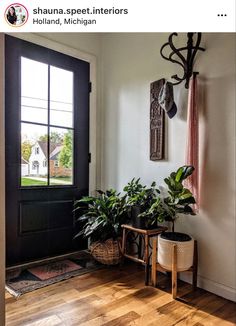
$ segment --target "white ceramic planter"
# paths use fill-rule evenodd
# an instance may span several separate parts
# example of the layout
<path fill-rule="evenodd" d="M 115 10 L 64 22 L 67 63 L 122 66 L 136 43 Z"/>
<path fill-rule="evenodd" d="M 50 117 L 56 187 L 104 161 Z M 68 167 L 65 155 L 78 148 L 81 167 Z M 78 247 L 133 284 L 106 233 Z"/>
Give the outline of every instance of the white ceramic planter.
<path fill-rule="evenodd" d="M 173 244 L 177 244 L 177 271 L 180 272 L 189 269 L 193 264 L 194 243 L 194 239 L 192 237 L 190 241 L 184 241 L 184 242 L 168 240 L 161 238 L 161 234 L 158 237 L 158 263 L 164 268 L 171 271 L 172 267 L 172 250 Z"/>

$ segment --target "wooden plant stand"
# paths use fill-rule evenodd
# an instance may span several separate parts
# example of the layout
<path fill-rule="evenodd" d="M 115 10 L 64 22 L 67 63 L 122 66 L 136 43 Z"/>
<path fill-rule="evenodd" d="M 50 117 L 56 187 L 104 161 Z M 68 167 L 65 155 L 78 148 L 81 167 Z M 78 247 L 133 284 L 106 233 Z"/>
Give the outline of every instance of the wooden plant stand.
<path fill-rule="evenodd" d="M 122 247 L 122 252 L 123 256 L 129 259 L 142 264 L 145 266 L 145 285 L 149 284 L 150 259 L 152 248 L 150 241 L 150 238 L 154 237 L 163 232 L 167 230 L 167 227 L 157 227 L 159 228 L 148 230 L 150 229 L 141 229 L 133 227 L 134 226 L 124 224 L 124 225 L 120 226 L 123 228 Z M 133 243 L 137 245 L 138 249 L 137 253 L 131 254 L 127 252 L 127 237 L 129 233 L 133 233 L 131 234 L 134 235 L 134 239 Z"/>
<path fill-rule="evenodd" d="M 163 268 L 157 261 L 157 238 L 153 238 L 153 242 L 152 261 L 152 284 L 155 288 L 157 285 L 157 271 L 164 272 L 171 272 L 172 274 L 172 295 L 173 299 L 176 299 L 177 295 L 177 245 L 173 243 L 172 252 L 172 268 L 171 270 Z M 197 286 L 197 277 L 198 259 L 197 242 L 198 241 L 194 240 L 194 249 L 193 266 L 188 269 L 189 270 L 182 271 L 180 272 L 192 272 L 192 284 L 193 290 L 195 290 Z"/>

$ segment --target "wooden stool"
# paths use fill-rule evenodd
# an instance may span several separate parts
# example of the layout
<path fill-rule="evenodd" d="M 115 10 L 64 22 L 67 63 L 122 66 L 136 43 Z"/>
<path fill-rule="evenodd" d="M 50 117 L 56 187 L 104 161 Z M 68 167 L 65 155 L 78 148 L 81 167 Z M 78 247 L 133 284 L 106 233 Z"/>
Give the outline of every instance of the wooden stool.
<path fill-rule="evenodd" d="M 134 226 L 124 224 L 120 226 L 123 228 L 122 248 L 122 252 L 123 256 L 127 258 L 136 262 L 144 264 L 145 268 L 145 285 L 149 285 L 149 278 L 150 260 L 151 252 L 149 252 L 152 248 L 150 242 L 150 238 L 151 238 L 167 230 L 167 227 L 157 227 L 159 228 L 148 230 L 150 229 L 141 229 L 133 227 Z M 138 241 L 138 252 L 132 255 L 128 253 L 127 252 L 127 247 L 126 245 L 127 241 L 127 237 L 130 232 L 136 234 L 136 237 Z M 144 252 L 142 256 L 142 247 L 144 248 Z M 136 243 L 137 244 L 135 239 L 134 243 Z"/>
<path fill-rule="evenodd" d="M 164 272 L 171 272 L 172 274 L 172 295 L 173 299 L 176 299 L 177 295 L 177 245 L 173 243 L 172 252 L 172 269 L 168 270 L 162 267 L 157 261 L 157 238 L 154 238 L 153 241 L 152 262 L 152 284 L 155 288 L 157 285 L 157 271 Z M 195 290 L 197 286 L 197 275 L 198 261 L 197 242 L 198 241 L 194 240 L 194 247 L 193 266 L 191 267 L 185 271 L 181 271 L 181 273 L 184 272 L 192 272 L 192 284 L 193 290 Z"/>

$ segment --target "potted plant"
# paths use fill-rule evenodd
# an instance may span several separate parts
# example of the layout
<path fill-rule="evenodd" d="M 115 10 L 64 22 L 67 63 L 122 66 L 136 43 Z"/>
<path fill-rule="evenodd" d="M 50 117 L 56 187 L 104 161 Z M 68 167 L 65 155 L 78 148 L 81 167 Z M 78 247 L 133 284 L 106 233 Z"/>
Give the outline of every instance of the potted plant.
<path fill-rule="evenodd" d="M 127 220 L 127 209 L 125 196 L 121 197 L 115 190 L 111 189 L 104 192 L 100 190 L 97 191 L 99 195 L 98 197 L 88 196 L 81 199 L 75 202 L 75 208 L 74 210 L 79 216 L 77 220 L 84 223 L 82 229 L 75 237 L 75 238 L 82 235 L 87 238 L 90 238 L 91 243 L 90 248 L 91 253 L 96 260 L 104 264 L 111 265 L 119 263 L 121 259 L 120 241 L 121 231 L 121 224 L 124 224 Z"/>
<path fill-rule="evenodd" d="M 175 223 L 180 214 L 195 215 L 194 211 L 190 205 L 195 203 L 195 200 L 190 190 L 184 187 L 183 181 L 193 173 L 194 169 L 192 166 L 181 166 L 176 172 L 172 172 L 169 177 L 164 180 L 168 188 L 168 195 L 160 196 L 150 208 L 147 214 L 154 214 L 159 221 L 167 221 L 172 223 L 171 232 L 165 232 L 160 235 L 158 239 L 158 261 L 161 266 L 171 271 L 172 259 L 171 252 L 173 244 L 177 244 L 177 270 L 180 271 L 186 270 L 192 266 L 193 260 L 194 242 L 193 238 L 189 235 L 175 231 Z"/>
<path fill-rule="evenodd" d="M 156 187 L 156 183 L 154 182 L 152 183 L 150 189 L 140 183 L 140 178 L 137 179 L 133 178 L 123 189 L 126 194 L 127 201 L 127 205 L 130 213 L 132 224 L 134 227 L 141 228 L 146 228 L 144 229 L 152 228 L 157 226 L 157 219 L 154 217 L 145 213 L 152 205 L 156 201 L 159 191 Z"/>

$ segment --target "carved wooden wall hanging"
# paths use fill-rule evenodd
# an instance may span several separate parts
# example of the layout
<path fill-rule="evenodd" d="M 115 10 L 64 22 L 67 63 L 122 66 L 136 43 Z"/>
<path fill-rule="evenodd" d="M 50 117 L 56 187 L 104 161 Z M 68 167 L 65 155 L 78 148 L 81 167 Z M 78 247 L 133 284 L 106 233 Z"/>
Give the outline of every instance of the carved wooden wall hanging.
<path fill-rule="evenodd" d="M 150 102 L 151 100 L 150 109 L 150 160 L 155 161 L 164 159 L 164 146 L 165 136 L 164 132 L 165 116 L 164 110 L 159 106 L 158 99 L 159 93 L 165 81 L 164 79 L 161 79 L 150 84 Z"/>

